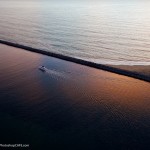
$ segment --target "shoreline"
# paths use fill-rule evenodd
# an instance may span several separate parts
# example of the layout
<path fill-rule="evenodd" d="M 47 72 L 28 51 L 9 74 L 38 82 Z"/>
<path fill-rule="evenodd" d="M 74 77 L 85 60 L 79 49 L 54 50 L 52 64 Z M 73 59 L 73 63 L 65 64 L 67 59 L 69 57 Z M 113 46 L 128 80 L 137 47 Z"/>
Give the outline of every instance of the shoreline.
<path fill-rule="evenodd" d="M 145 75 L 149 77 L 150 77 L 150 65 L 131 65 L 133 66 L 127 65 L 111 65 L 112 67 L 116 67 L 121 69 L 133 72 L 137 72 L 137 73 Z"/>
<path fill-rule="evenodd" d="M 71 62 L 72 62 L 82 65 L 94 68 L 103 70 L 118 74 L 134 78 L 145 81 L 150 82 L 150 76 L 148 75 L 140 74 L 140 73 L 129 70 L 124 69 L 123 67 L 119 67 L 119 68 L 114 67 L 114 65 L 110 66 L 112 65 L 107 65 L 99 64 L 92 62 L 90 62 L 76 58 L 75 58 L 68 56 L 67 56 L 60 54 L 50 52 L 39 49 L 34 48 L 18 44 L 2 40 L 0 40 L 0 43 L 3 44 L 14 47 L 19 48 L 33 52 L 39 53 L 45 55 L 57 58 Z"/>

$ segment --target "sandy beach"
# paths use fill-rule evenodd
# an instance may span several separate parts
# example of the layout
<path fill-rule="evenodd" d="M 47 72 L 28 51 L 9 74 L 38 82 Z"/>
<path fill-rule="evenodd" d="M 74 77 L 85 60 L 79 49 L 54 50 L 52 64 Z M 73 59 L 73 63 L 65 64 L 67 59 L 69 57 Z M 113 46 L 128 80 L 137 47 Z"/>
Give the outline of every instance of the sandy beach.
<path fill-rule="evenodd" d="M 106 149 L 148 149 L 150 140 L 150 135 L 148 131 L 150 130 L 150 85 L 148 82 L 117 74 L 108 72 L 59 59 L 4 45 L 0 43 L 0 123 L 0 133 L 1 131 L 0 139 L 1 143 L 19 143 L 30 144 L 30 147 L 37 148 L 62 149 L 96 149 L 101 148 Z M 144 74 L 149 75 L 149 67 L 144 67 L 132 67 L 136 70 L 144 72 Z M 41 65 L 44 65 L 48 70 L 44 73 L 37 68 Z"/>
<path fill-rule="evenodd" d="M 141 65 L 128 66 L 126 65 L 118 65 L 114 66 L 116 65 L 110 65 L 115 68 L 120 68 L 121 69 L 130 71 L 145 75 L 149 77 L 150 79 L 150 67 L 148 64 L 147 66 Z"/>

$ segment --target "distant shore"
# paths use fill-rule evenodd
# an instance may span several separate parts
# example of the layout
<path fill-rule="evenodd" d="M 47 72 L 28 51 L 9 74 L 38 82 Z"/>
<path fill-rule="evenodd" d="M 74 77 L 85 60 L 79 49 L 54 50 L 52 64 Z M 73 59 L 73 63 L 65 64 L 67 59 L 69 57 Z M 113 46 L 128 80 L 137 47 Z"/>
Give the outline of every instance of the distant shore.
<path fill-rule="evenodd" d="M 111 65 L 112 67 L 116 67 L 121 69 L 129 71 L 136 72 L 142 75 L 144 75 L 150 77 L 150 65 L 144 65 L 146 66 L 142 65 L 135 65 L 131 66 L 127 65 Z"/>
<path fill-rule="evenodd" d="M 100 69 L 111 72 L 131 77 L 142 80 L 149 82 L 150 82 L 150 70 L 148 66 L 126 66 L 118 65 L 119 66 L 111 65 L 107 65 L 99 64 L 92 62 L 90 62 L 76 58 L 70 57 L 71 56 L 67 56 L 60 54 L 58 54 L 46 51 L 39 49 L 34 48 L 22 45 L 10 42 L 2 40 L 0 40 L 0 43 L 3 44 L 10 46 L 17 47 L 15 48 L 20 48 L 26 50 L 38 53 L 57 58 L 72 62 L 87 66 L 95 68 Z M 140 68 L 145 68 L 146 67 L 146 69 L 142 69 Z"/>

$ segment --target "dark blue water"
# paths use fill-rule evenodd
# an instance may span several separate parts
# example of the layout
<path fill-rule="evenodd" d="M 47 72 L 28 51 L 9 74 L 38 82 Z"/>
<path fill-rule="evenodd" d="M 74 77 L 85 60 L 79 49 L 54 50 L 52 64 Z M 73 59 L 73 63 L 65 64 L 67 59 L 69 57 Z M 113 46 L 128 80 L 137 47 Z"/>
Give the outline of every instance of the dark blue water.
<path fill-rule="evenodd" d="M 39 149 L 87 149 L 91 150 L 108 149 L 129 149 L 138 150 L 149 149 L 150 137 L 150 84 L 146 82 L 115 74 L 106 72 L 57 59 L 30 52 L 1 45 L 0 50 L 0 143 L 17 144 L 15 143 L 30 144 L 30 148 Z M 38 70 L 38 65 L 44 65 L 49 69 L 45 72 Z"/>

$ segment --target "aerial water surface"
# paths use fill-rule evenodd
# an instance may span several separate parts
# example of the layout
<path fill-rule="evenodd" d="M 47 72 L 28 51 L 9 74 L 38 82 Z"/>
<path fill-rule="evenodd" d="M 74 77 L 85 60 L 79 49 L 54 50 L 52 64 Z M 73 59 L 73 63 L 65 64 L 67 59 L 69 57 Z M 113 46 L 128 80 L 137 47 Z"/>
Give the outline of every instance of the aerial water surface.
<path fill-rule="evenodd" d="M 150 41 L 150 4 L 146 1 L 106 1 L 100 1 L 88 2 L 82 1 L 78 2 L 72 1 L 71 2 L 65 1 L 38 1 L 32 0 L 28 1 L 22 0 L 23 1 L 0 0 L 0 39 L 3 40 L 28 46 L 44 50 L 90 61 L 103 64 L 122 65 L 150 65 Z"/>
<path fill-rule="evenodd" d="M 74 150 L 81 149 L 92 150 L 107 149 L 114 150 L 118 149 L 141 150 L 149 150 L 150 136 L 149 132 L 150 130 L 150 83 L 128 77 L 88 67 L 47 56 L 7 46 L 1 44 L 0 51 L 0 134 L 0 139 L 1 143 L 15 143 L 30 144 L 30 149 L 42 150 L 45 149 L 59 149 Z M 45 72 L 39 71 L 38 66 L 42 64 L 47 68 Z"/>

